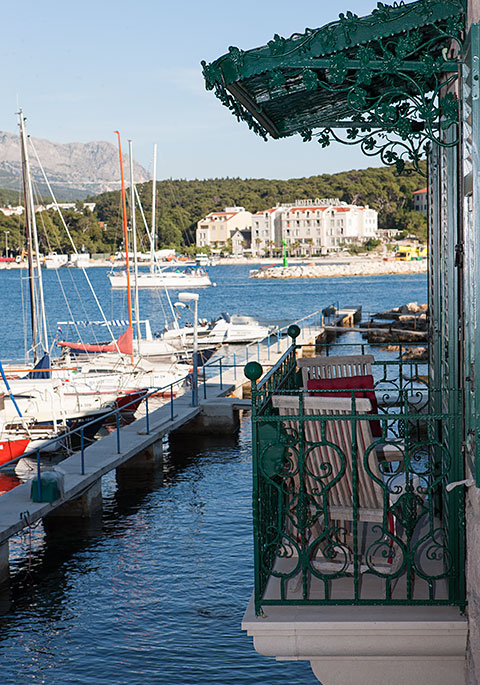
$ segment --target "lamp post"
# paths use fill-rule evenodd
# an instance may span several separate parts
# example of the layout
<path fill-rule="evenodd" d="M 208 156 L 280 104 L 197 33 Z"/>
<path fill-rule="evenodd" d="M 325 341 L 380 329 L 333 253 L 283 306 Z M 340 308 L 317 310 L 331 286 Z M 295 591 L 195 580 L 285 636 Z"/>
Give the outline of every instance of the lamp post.
<path fill-rule="evenodd" d="M 193 345 L 193 361 L 192 384 L 192 406 L 198 406 L 198 336 L 197 338 L 198 330 L 198 305 L 199 295 L 196 293 L 179 293 L 178 298 L 180 302 L 185 303 L 194 302 L 194 308 L 193 312 L 194 320 Z"/>
<path fill-rule="evenodd" d="M 8 230 L 4 231 L 5 235 L 5 255 L 8 259 L 8 235 L 10 231 L 6 231 Z"/>

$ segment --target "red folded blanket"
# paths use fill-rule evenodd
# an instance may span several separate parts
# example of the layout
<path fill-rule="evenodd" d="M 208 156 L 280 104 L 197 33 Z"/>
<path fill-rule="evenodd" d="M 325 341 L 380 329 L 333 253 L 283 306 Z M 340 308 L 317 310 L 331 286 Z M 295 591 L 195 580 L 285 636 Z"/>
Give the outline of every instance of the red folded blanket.
<path fill-rule="evenodd" d="M 318 391 L 331 391 L 329 392 L 313 392 L 309 395 L 319 396 L 342 397 L 351 397 L 353 390 L 356 398 L 365 398 L 370 400 L 372 408 L 369 413 L 374 414 L 378 414 L 378 405 L 374 389 L 374 382 L 372 374 L 367 375 L 317 379 L 312 379 L 307 381 L 307 389 Z M 373 437 L 382 437 L 382 432 L 381 424 L 379 420 L 371 420 L 370 424 Z"/>

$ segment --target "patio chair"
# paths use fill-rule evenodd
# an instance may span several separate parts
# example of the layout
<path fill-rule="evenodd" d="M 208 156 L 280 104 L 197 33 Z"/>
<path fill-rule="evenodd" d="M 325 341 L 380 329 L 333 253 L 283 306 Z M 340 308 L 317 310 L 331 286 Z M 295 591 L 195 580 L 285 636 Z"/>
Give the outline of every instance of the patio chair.
<path fill-rule="evenodd" d="M 296 363 L 302 372 L 302 383 L 304 388 L 307 388 L 308 382 L 315 379 L 328 379 L 372 375 L 372 365 L 375 358 L 371 355 L 353 355 L 351 356 L 338 356 L 334 357 L 324 356 L 319 356 L 308 358 L 299 358 Z"/>
<path fill-rule="evenodd" d="M 272 396 L 273 406 L 278 409 L 280 416 L 291 417 L 282 422 L 287 435 L 288 453 L 282 476 L 286 502 L 286 511 L 290 529 L 287 533 L 294 554 L 308 555 L 311 571 L 321 569 L 330 573 L 353 573 L 354 548 L 359 556 L 358 572 L 368 571 L 386 575 L 393 574 L 402 560 L 399 551 L 402 544 L 395 534 L 394 503 L 390 497 L 392 490 L 398 493 L 401 486 L 397 482 L 402 469 L 403 455 L 401 444 L 381 444 L 373 439 L 370 419 L 343 419 L 338 417 L 352 415 L 352 391 L 349 397 L 303 397 L 303 416 L 320 418 L 302 421 L 297 418 L 300 407 L 298 396 Z M 355 398 L 355 414 L 364 415 L 371 411 L 371 401 L 365 398 Z M 356 469 L 354 465 L 354 445 L 356 445 Z M 398 462 L 393 471 L 389 462 Z M 356 480 L 356 502 L 353 494 Z"/>
<path fill-rule="evenodd" d="M 371 408 L 368 413 L 378 414 L 378 405 L 376 395 L 374 391 L 374 381 L 372 371 L 372 364 L 375 358 L 371 355 L 359 355 L 355 356 L 345 356 L 329 357 L 319 356 L 308 359 L 299 359 L 298 364 L 302 373 L 302 388 L 313 391 L 315 395 L 333 396 L 330 392 L 325 393 L 321 391 L 336 391 L 335 396 L 351 397 L 351 390 L 364 391 L 355 393 L 356 397 L 363 397 L 371 400 Z M 370 424 L 373 436 L 382 437 L 382 428 L 380 423 L 377 419 Z"/>

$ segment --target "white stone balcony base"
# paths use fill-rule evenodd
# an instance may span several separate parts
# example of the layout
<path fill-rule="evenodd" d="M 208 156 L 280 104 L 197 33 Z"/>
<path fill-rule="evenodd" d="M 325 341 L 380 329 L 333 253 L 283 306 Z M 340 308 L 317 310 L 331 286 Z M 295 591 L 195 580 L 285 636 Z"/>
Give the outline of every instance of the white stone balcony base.
<path fill-rule="evenodd" d="M 377 683 L 388 685 L 463 685 L 467 629 L 467 620 L 456 607 L 345 606 L 286 606 L 265 607 L 265 616 L 256 618 L 252 598 L 241 625 L 253 639 L 256 651 L 263 655 L 275 657 L 279 660 L 309 660 L 315 675 L 322 685 L 373 685 Z"/>

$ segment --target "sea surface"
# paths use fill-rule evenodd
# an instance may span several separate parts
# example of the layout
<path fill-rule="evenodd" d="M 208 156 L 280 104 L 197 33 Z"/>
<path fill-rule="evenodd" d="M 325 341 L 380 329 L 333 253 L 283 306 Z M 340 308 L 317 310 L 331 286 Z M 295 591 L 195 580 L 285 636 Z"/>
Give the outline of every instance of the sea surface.
<path fill-rule="evenodd" d="M 104 512 L 87 528 L 46 534 L 41 525 L 11 540 L 12 579 L 9 592 L 0 597 L 0 684 L 92 685 L 217 684 L 312 685 L 318 682 L 312 674 L 308 662 L 278 662 L 258 655 L 240 625 L 253 585 L 251 502 L 251 442 L 248 415 L 244 416 L 238 436 L 166 442 L 166 468 L 163 481 L 134 482 L 129 490 L 117 490 L 114 473 L 103 478 Z M 200 291 L 199 315 L 209 319 L 223 312 L 252 316 L 266 322 L 286 324 L 335 302 L 343 306 L 362 306 L 365 313 L 383 310 L 412 301 L 426 302 L 426 275 L 382 276 L 274 281 L 248 279 L 249 266 L 215 266 L 209 271 L 217 286 Z M 49 328 L 53 339 L 58 332 L 57 321 L 101 319 L 82 273 L 75 269 L 44 272 Z M 2 361 L 21 360 L 28 335 L 28 313 L 21 295 L 27 296 L 25 275 L 18 271 L 0 271 L 0 301 L 2 308 Z M 114 319 L 126 318 L 124 293 L 110 291 L 105 268 L 87 270 L 106 315 Z M 164 327 L 165 296 L 141 290 L 140 295 L 141 316 L 151 319 L 153 330 Z M 344 342 L 358 342 L 358 334 L 346 333 Z"/>

